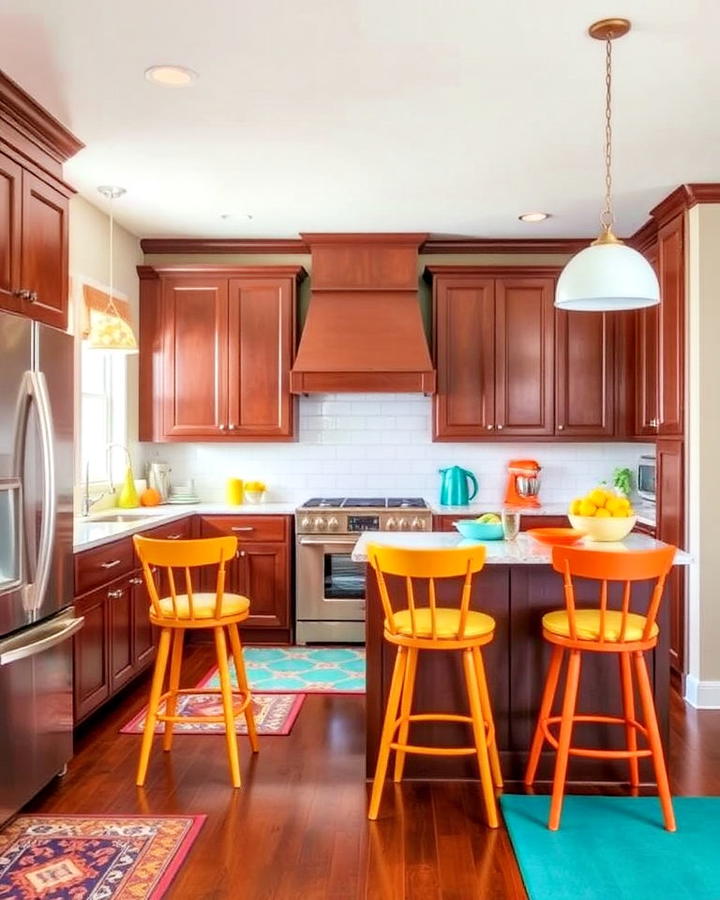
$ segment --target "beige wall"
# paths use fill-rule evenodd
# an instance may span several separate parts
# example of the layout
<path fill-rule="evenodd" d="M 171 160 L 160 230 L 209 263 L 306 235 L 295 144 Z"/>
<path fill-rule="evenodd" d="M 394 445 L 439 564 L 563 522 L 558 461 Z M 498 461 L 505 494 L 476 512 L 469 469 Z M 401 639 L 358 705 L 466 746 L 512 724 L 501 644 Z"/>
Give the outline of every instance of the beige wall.
<path fill-rule="evenodd" d="M 71 199 L 69 225 L 69 267 L 73 305 L 71 328 L 75 331 L 78 318 L 78 304 L 81 299 L 81 285 L 84 280 L 89 280 L 99 286 L 109 287 L 109 216 L 77 195 Z M 138 311 L 138 280 L 136 266 L 143 263 L 143 256 L 138 238 L 116 224 L 114 228 L 114 240 L 113 287 L 115 292 L 126 297 L 131 305 L 134 327 L 137 335 Z M 138 359 L 136 354 L 127 357 L 128 433 L 129 446 L 137 443 L 138 427 L 137 399 Z"/>
<path fill-rule="evenodd" d="M 720 324 L 720 204 L 696 205 L 688 214 L 689 408 L 689 447 L 688 470 L 689 502 L 689 548 L 696 561 L 691 571 L 688 609 L 689 635 L 689 673 L 688 696 L 704 706 L 703 701 L 720 705 L 720 500 L 720 481 L 718 477 L 718 449 L 720 445 L 720 366 L 718 354 Z"/>

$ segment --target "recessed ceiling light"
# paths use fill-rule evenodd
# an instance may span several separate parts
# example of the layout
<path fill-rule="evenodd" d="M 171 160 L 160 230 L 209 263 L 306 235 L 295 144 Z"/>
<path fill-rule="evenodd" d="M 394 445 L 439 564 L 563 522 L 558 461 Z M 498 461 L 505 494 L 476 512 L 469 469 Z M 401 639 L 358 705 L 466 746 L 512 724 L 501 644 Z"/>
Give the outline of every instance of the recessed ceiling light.
<path fill-rule="evenodd" d="M 239 219 L 252 220 L 254 215 L 247 213 L 223 213 L 225 214 L 220 214 L 220 218 L 224 220 L 235 219 Z"/>
<path fill-rule="evenodd" d="M 190 85 L 198 79 L 198 74 L 194 71 L 186 67 L 173 65 L 156 65 L 145 70 L 145 76 L 147 80 L 164 86 L 175 87 L 182 87 Z"/>
<path fill-rule="evenodd" d="M 550 214 L 542 212 L 530 212 L 518 216 L 519 220 L 528 223 L 536 223 L 544 220 L 550 217 Z"/>

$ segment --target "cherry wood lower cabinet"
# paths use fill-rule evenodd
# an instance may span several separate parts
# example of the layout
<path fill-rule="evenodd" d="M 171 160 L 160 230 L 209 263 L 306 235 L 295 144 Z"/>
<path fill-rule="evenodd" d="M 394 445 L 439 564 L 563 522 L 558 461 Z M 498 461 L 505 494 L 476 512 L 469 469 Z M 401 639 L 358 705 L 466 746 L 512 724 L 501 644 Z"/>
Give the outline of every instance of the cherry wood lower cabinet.
<path fill-rule="evenodd" d="M 201 537 L 221 535 L 235 535 L 239 541 L 236 557 L 228 567 L 225 590 L 247 596 L 250 601 L 250 615 L 242 629 L 244 636 L 254 642 L 276 642 L 289 643 L 291 636 L 291 615 L 292 573 L 291 564 L 292 518 L 288 516 L 259 515 L 233 516 L 200 516 L 199 532 Z M 213 589 L 215 574 L 214 570 L 206 575 L 205 589 Z"/>
<path fill-rule="evenodd" d="M 150 624 L 148 612 L 151 603 L 134 551 L 131 538 L 124 538 L 75 554 L 75 606 L 78 614 L 85 617 L 85 625 L 74 638 L 75 676 L 75 722 L 80 723 L 149 666 L 155 657 L 154 630 Z M 142 532 L 147 536 L 164 539 L 190 538 L 192 534 L 192 517 Z"/>
<path fill-rule="evenodd" d="M 564 605 L 561 577 L 548 566 L 521 565 L 505 566 L 490 564 L 475 578 L 470 607 L 489 613 L 497 620 L 495 638 L 483 651 L 505 781 L 519 783 L 523 776 L 550 657 L 550 646 L 542 637 L 542 615 Z M 369 569 L 367 581 L 367 775 L 373 776 L 396 647 L 383 640 L 383 614 L 374 574 Z M 468 714 L 460 652 L 421 652 L 413 712 L 452 712 Z M 583 654 L 578 712 L 620 714 L 621 706 L 618 661 L 612 654 Z M 666 747 L 669 734 L 669 608 L 663 605 L 658 620 L 661 641 L 655 651 L 646 655 L 662 734 Z M 475 757 L 434 757 L 409 754 L 406 763 L 407 778 L 478 778 Z M 571 758 L 567 780 L 572 783 L 627 782 L 627 761 Z M 461 723 L 419 723 L 411 728 L 411 743 L 432 746 L 472 745 L 470 728 Z M 576 738 L 582 745 L 619 749 L 625 736 L 623 729 L 605 724 L 578 727 Z M 555 754 L 546 744 L 537 779 L 546 783 L 551 780 Z M 584 603 L 597 598 L 597 584 L 578 582 L 578 596 Z M 457 599 L 459 584 L 449 586 L 454 590 L 450 599 L 447 583 L 438 587 L 438 603 L 442 605 Z M 644 783 L 654 780 L 646 759 L 641 761 L 641 778 Z M 405 590 L 396 579 L 389 590 Z M 612 595 L 611 602 L 621 603 L 621 595 Z"/>
<path fill-rule="evenodd" d="M 526 531 L 532 528 L 547 527 L 569 527 L 569 521 L 567 516 L 538 515 L 521 515 L 520 522 L 520 531 Z M 478 516 L 468 514 L 446 515 L 437 515 L 433 517 L 433 529 L 437 531 L 443 531 L 447 532 L 456 531 L 452 523 L 459 520 L 476 518 Z"/>

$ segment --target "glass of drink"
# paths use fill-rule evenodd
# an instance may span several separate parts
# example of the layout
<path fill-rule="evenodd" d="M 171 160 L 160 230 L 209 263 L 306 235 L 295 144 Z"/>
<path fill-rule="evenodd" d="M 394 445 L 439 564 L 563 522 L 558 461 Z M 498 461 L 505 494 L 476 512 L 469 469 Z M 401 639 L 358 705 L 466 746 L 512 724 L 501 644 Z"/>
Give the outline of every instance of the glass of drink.
<path fill-rule="evenodd" d="M 519 533 L 520 523 L 520 512 L 515 509 L 503 509 L 501 513 L 501 519 L 505 541 L 514 541 Z"/>

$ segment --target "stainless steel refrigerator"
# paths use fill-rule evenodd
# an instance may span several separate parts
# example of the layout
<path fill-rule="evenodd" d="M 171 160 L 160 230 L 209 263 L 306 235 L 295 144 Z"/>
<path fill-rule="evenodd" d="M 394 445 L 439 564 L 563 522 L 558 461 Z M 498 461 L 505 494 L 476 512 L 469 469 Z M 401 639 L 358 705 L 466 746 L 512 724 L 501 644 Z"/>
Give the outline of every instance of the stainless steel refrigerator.
<path fill-rule="evenodd" d="M 72 636 L 83 624 L 73 611 L 72 508 L 73 474 L 73 338 L 65 333 L 18 316 L 0 312 L 0 823 L 5 821 L 61 771 L 72 756 L 73 703 L 72 680 Z"/>

